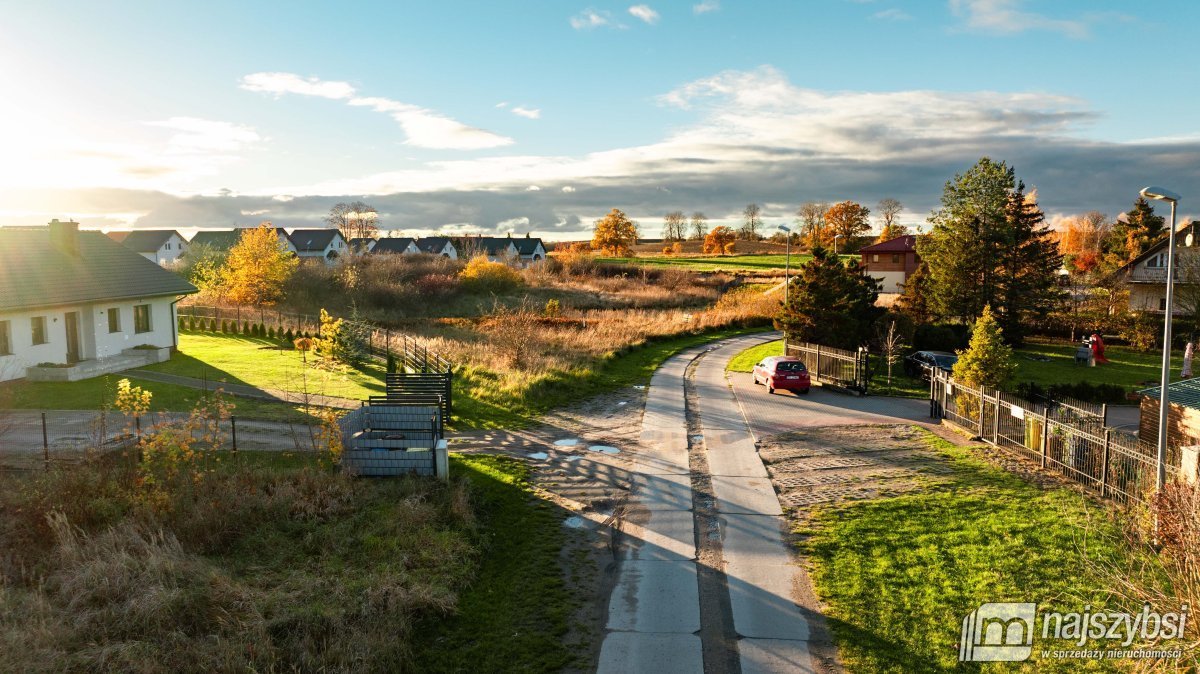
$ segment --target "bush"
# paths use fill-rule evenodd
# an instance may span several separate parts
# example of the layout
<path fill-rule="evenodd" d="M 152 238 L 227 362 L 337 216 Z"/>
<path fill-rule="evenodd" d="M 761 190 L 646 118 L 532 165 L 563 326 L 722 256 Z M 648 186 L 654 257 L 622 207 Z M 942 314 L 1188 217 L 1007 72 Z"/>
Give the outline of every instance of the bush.
<path fill-rule="evenodd" d="M 230 334 L 230 328 L 228 320 L 222 319 L 221 324 L 221 332 L 225 334 Z"/>
<path fill-rule="evenodd" d="M 1026 382 L 1016 385 L 1015 390 L 1017 395 L 1028 400 L 1037 401 L 1046 399 L 1057 400 L 1065 398 L 1072 398 L 1084 402 L 1099 404 L 1121 404 L 1126 403 L 1126 389 L 1118 385 L 1103 383 L 1094 383 L 1086 381 L 1079 382 L 1060 383 L 1043 386 L 1035 382 Z"/>
<path fill-rule="evenodd" d="M 252 329 L 250 323 L 247 321 L 243 323 L 241 333 L 246 336 L 253 336 Z"/>
<path fill-rule="evenodd" d="M 952 324 L 921 324 L 916 327 L 912 338 L 913 350 L 945 351 L 952 352 L 966 348 L 969 342 L 969 330 L 966 325 Z"/>
<path fill-rule="evenodd" d="M 276 331 L 274 326 L 269 326 L 267 334 L 268 339 L 272 340 L 272 341 L 276 339 Z"/>
<path fill-rule="evenodd" d="M 452 274 L 434 273 L 422 276 L 414 282 L 414 286 L 418 293 L 424 296 L 445 297 L 458 291 L 460 287 L 460 282 L 458 277 Z"/>
<path fill-rule="evenodd" d="M 283 335 L 283 341 L 287 344 L 292 344 L 296 338 L 296 336 L 292 329 L 289 327 Z"/>
<path fill-rule="evenodd" d="M 188 316 L 188 329 L 192 331 L 196 331 L 196 322 L 194 316 Z"/>
<path fill-rule="evenodd" d="M 390 351 L 387 355 L 386 364 L 386 373 L 396 373 L 398 370 L 398 366 L 397 361 L 394 355 Z"/>
<path fill-rule="evenodd" d="M 477 256 L 470 261 L 460 274 L 461 281 L 473 291 L 499 293 L 510 291 L 522 285 L 523 279 L 519 272 L 507 265 L 499 262 L 491 262 L 484 256 Z"/>

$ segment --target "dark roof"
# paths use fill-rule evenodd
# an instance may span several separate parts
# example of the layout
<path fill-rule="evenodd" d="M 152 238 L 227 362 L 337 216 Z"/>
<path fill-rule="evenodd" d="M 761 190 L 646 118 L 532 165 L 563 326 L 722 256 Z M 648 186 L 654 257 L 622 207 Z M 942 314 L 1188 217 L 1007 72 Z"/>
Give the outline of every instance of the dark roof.
<path fill-rule="evenodd" d="M 492 237 L 475 236 L 471 237 L 464 237 L 455 241 L 462 251 L 473 251 L 477 253 L 484 253 L 490 256 L 499 256 L 505 253 L 510 243 L 515 243 L 514 239 L 503 237 Z"/>
<path fill-rule="evenodd" d="M 129 249 L 142 253 L 151 253 L 155 252 L 174 235 L 179 236 L 175 230 L 134 230 L 130 231 L 108 231 L 109 238 L 121 243 Z"/>
<path fill-rule="evenodd" d="M 519 254 L 525 256 L 529 256 L 535 254 L 538 244 L 542 244 L 541 238 L 532 238 L 527 236 L 523 238 L 517 238 L 512 240 L 516 246 Z M 543 243 L 543 251 L 545 247 Z"/>
<path fill-rule="evenodd" d="M 371 249 L 371 243 L 377 241 L 373 238 L 367 237 L 357 237 L 350 239 L 347 243 L 349 248 L 357 252 L 364 252 Z"/>
<path fill-rule="evenodd" d="M 410 237 L 386 237 L 378 240 L 375 246 L 372 250 L 373 253 L 404 253 L 410 244 L 416 244 L 415 240 Z"/>
<path fill-rule="evenodd" d="M 1158 241 L 1149 247 L 1146 251 L 1121 267 L 1117 271 L 1119 272 L 1131 269 L 1139 263 L 1156 254 L 1164 250 L 1168 245 L 1168 240 L 1166 236 L 1162 236 Z M 1176 229 L 1176 244 L 1177 248 L 1185 242 L 1186 236 L 1189 232 L 1194 232 L 1200 235 L 1200 231 L 1196 231 L 1200 226 L 1200 222 L 1192 221 L 1184 223 Z"/>
<path fill-rule="evenodd" d="M 416 243 L 421 252 L 428 253 L 440 254 L 450 240 L 448 237 L 425 237 L 417 239 Z"/>
<path fill-rule="evenodd" d="M 323 252 L 337 236 L 341 236 L 339 230 L 331 228 L 323 229 L 297 229 L 291 233 L 290 238 L 298 252 Z"/>
<path fill-rule="evenodd" d="M 178 275 L 163 268 L 98 231 L 82 231 L 77 234 L 78 254 L 70 254 L 51 244 L 49 228 L 24 228 L 0 227 L 0 250 L 20 252 L 7 256 L 0 268 L 0 310 L 28 309 L 96 301 L 196 293 L 197 289 Z"/>
<path fill-rule="evenodd" d="M 1169 384 L 1168 402 L 1177 405 L 1194 409 L 1200 409 L 1200 379 L 1186 379 Z M 1161 385 L 1137 391 L 1138 393 L 1156 400 L 1160 398 Z"/>
<path fill-rule="evenodd" d="M 887 253 L 910 252 L 915 251 L 917 238 L 915 235 L 905 235 L 859 249 L 859 253 Z"/>
<path fill-rule="evenodd" d="M 235 229 L 233 230 L 201 230 L 196 233 L 190 241 L 190 245 L 205 245 L 217 250 L 228 250 L 233 248 L 239 241 L 243 229 Z"/>

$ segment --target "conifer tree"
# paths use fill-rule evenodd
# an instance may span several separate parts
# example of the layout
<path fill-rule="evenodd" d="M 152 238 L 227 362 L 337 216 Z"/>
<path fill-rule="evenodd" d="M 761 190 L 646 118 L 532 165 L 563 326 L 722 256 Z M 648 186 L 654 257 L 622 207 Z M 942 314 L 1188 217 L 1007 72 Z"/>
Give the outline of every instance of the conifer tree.
<path fill-rule="evenodd" d="M 812 259 L 805 263 L 791 282 L 788 301 L 782 308 L 776 320 L 777 327 L 785 330 L 790 339 L 846 349 L 855 349 L 865 343 L 871 335 L 873 325 L 884 310 L 875 306 L 879 291 L 879 282 L 867 275 L 857 261 L 844 266 L 832 252 L 822 247 L 812 250 Z"/>
<path fill-rule="evenodd" d="M 959 353 L 959 357 L 953 369 L 953 376 L 955 381 L 974 388 L 998 389 L 1008 382 L 1015 372 L 1012 349 L 1004 341 L 1002 328 L 991 310 L 990 306 L 985 306 L 973 329 L 970 341 L 967 349 Z"/>
<path fill-rule="evenodd" d="M 1058 285 L 1058 271 L 1063 264 L 1057 245 L 1050 239 L 1051 231 L 1045 224 L 1044 214 L 1038 206 L 1034 192 L 1026 194 L 1023 183 L 1018 182 L 1017 187 L 1010 195 L 1006 209 L 1007 240 L 1000 251 L 999 301 L 1003 310 L 999 318 L 1001 326 L 1010 343 L 1020 344 L 1027 326 L 1039 317 L 1047 314 L 1055 307 L 1061 295 Z"/>

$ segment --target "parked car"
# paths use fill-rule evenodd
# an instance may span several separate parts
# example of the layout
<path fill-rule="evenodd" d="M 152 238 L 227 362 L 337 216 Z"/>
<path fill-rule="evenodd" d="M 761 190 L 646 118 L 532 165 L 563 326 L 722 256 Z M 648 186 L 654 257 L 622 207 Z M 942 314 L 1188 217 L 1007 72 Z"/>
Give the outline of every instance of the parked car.
<path fill-rule="evenodd" d="M 776 389 L 789 390 L 803 394 L 808 394 L 811 386 L 809 374 L 804 362 L 797 358 L 786 356 L 766 357 L 756 365 L 753 370 L 754 383 L 767 385 L 769 393 L 773 394 Z"/>
<path fill-rule="evenodd" d="M 904 370 L 907 375 L 915 377 L 919 376 L 922 380 L 929 380 L 932 370 L 936 368 L 950 373 L 958 359 L 957 354 L 941 351 L 918 351 L 907 356 L 904 361 Z"/>

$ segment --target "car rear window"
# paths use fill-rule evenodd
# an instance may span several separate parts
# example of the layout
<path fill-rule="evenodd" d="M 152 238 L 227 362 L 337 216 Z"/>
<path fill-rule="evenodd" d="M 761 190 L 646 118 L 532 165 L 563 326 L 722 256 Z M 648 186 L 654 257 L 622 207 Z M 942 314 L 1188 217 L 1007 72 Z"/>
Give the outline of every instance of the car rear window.
<path fill-rule="evenodd" d="M 958 356 L 937 356 L 935 359 L 937 366 L 944 368 L 952 368 L 958 360 Z"/>
<path fill-rule="evenodd" d="M 802 372 L 807 370 L 803 362 L 795 361 L 785 361 L 777 364 L 775 369 L 780 372 Z"/>

